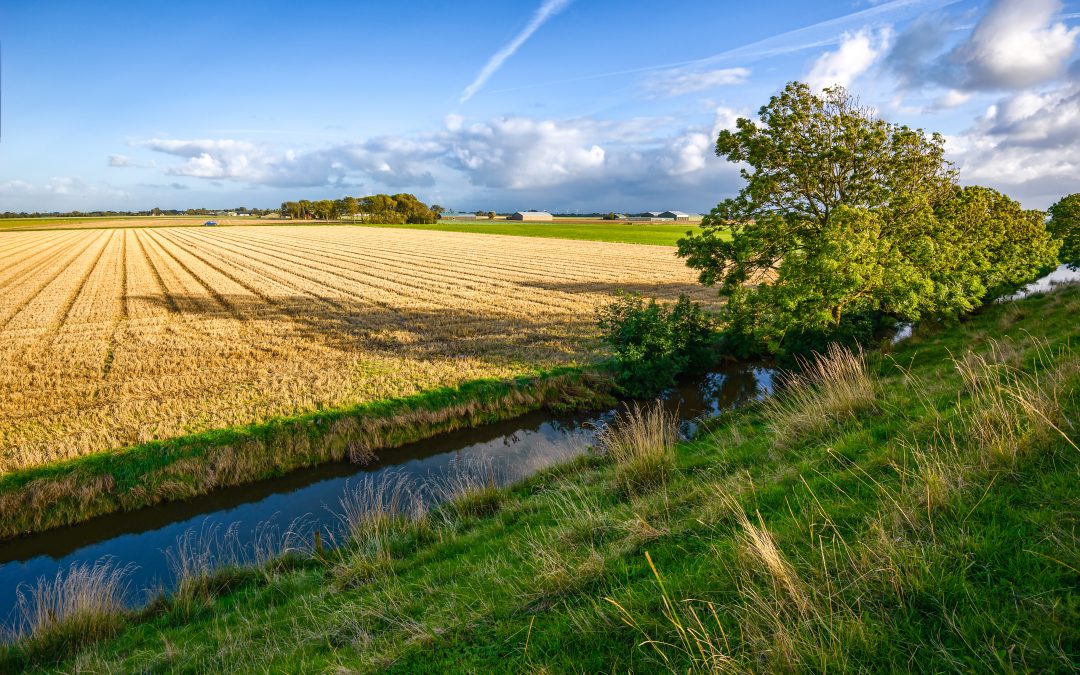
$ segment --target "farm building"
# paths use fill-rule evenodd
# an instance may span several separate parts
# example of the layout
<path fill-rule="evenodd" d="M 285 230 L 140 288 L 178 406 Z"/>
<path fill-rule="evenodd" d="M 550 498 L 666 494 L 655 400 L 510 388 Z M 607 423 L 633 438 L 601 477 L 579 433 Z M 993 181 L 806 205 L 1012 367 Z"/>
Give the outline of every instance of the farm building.
<path fill-rule="evenodd" d="M 634 222 L 667 222 L 673 219 L 669 217 L 664 217 L 662 212 L 654 212 L 645 212 L 629 218 L 627 220 Z"/>
<path fill-rule="evenodd" d="M 673 220 L 677 222 L 689 222 L 690 218 L 689 214 L 679 211 L 666 211 L 659 214 L 659 217 L 665 219 Z"/>
<path fill-rule="evenodd" d="M 478 215 L 474 213 L 450 212 L 445 212 L 440 215 L 440 220 L 478 220 Z"/>
<path fill-rule="evenodd" d="M 530 221 L 549 221 L 553 220 L 552 214 L 544 211 L 519 211 L 509 216 L 507 220 Z"/>

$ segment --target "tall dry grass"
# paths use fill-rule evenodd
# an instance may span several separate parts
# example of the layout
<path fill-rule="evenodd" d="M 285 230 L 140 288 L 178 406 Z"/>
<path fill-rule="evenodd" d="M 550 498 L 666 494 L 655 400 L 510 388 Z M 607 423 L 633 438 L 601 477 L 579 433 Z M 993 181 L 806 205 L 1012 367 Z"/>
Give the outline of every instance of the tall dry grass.
<path fill-rule="evenodd" d="M 646 553 L 658 587 L 660 617 L 636 614 L 614 599 L 608 598 L 622 620 L 641 634 L 641 645 L 669 668 L 690 666 L 691 672 L 816 671 L 829 667 L 861 669 L 865 664 L 849 662 L 847 654 L 872 652 L 876 631 L 865 622 L 883 617 L 942 571 L 933 568 L 949 558 L 949 551 L 937 550 L 935 522 L 957 497 L 967 495 L 961 518 L 981 502 L 1003 469 L 1010 471 L 1019 460 L 1051 447 L 1077 447 L 1074 428 L 1062 412 L 1061 400 L 1080 384 L 1080 361 L 1067 346 L 1056 350 L 1034 341 L 1021 344 L 996 343 L 985 353 L 970 353 L 953 360 L 961 385 L 951 414 L 926 415 L 934 428 L 912 431 L 913 437 L 900 440 L 905 455 L 893 466 L 898 481 L 888 483 L 852 464 L 854 476 L 879 498 L 879 504 L 866 514 L 866 526 L 857 533 L 843 535 L 811 490 L 808 501 L 818 504 L 799 533 L 809 539 L 786 551 L 759 514 L 754 518 L 726 491 L 715 500 L 734 522 L 735 564 L 725 570 L 737 593 L 720 605 L 703 599 L 676 599 Z M 823 428 L 808 418 L 814 410 L 832 414 L 832 421 L 873 403 L 876 384 L 867 376 L 861 355 L 836 349 L 818 359 L 768 412 L 774 426 L 794 420 L 799 431 Z M 967 645 L 980 668 L 993 669 L 1007 663 L 994 645 Z M 910 397 L 925 403 L 931 401 L 931 387 L 904 373 L 900 386 L 911 388 Z M 724 625 L 738 624 L 738 634 L 725 633 Z M 664 636 L 644 627 L 665 625 Z"/>
<path fill-rule="evenodd" d="M 1060 398 L 1066 394 L 1080 371 L 1080 362 L 1067 345 L 1056 351 L 1037 341 L 1029 343 L 1035 353 L 1029 365 L 1022 363 L 1024 349 L 1006 341 L 992 342 L 990 350 L 984 354 L 971 352 L 954 361 L 970 401 L 957 403 L 964 432 L 978 448 L 984 461 L 992 464 L 1009 463 L 1044 446 L 1055 436 L 1063 437 L 1076 448 L 1076 443 L 1065 430 L 1069 423 L 1063 416 Z"/>
<path fill-rule="evenodd" d="M 666 410 L 660 400 L 646 404 L 628 403 L 623 410 L 616 413 L 614 419 L 601 427 L 597 435 L 596 450 L 614 463 L 617 482 L 625 493 L 632 494 L 644 492 L 664 484 L 675 468 L 676 446 L 680 436 L 678 412 Z"/>
<path fill-rule="evenodd" d="M 48 653 L 88 643 L 112 634 L 122 626 L 129 596 L 131 566 L 117 566 L 112 560 L 106 559 L 91 563 L 77 563 L 57 572 L 54 578 L 41 577 L 33 586 L 23 586 L 17 589 L 17 620 L 13 637 L 21 639 L 20 648 L 25 651 L 37 653 L 37 659 L 48 659 Z"/>
<path fill-rule="evenodd" d="M 484 460 L 455 462 L 446 472 L 430 478 L 426 483 L 425 488 L 433 501 L 440 505 L 438 512 L 443 519 L 459 519 L 469 517 L 478 517 L 492 514 L 499 510 L 505 495 L 500 486 L 509 482 L 503 473 L 492 462 Z"/>
<path fill-rule="evenodd" d="M 764 409 L 770 427 L 778 444 L 787 445 L 805 436 L 819 433 L 833 425 L 873 407 L 878 395 L 877 383 L 867 367 L 866 357 L 861 348 L 852 349 L 833 343 L 824 353 L 800 360 L 798 370 L 787 373 L 781 378 L 779 391 L 765 401 Z"/>
<path fill-rule="evenodd" d="M 338 585 L 353 586 L 384 576 L 392 571 L 395 549 L 405 539 L 415 534 L 419 527 L 426 524 L 428 510 L 420 486 L 415 479 L 405 474 L 392 472 L 376 476 L 366 476 L 357 484 L 349 487 L 340 502 L 339 518 L 347 539 L 342 553 L 330 573 Z"/>

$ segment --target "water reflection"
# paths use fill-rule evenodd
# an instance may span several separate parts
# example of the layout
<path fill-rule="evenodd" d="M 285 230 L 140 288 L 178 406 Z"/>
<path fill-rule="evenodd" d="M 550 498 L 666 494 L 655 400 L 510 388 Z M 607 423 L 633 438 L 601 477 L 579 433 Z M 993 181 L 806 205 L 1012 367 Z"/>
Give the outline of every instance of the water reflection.
<path fill-rule="evenodd" d="M 77 525 L 34 534 L 0 544 L 0 620 L 13 615 L 17 586 L 52 576 L 73 564 L 111 557 L 120 565 L 133 565 L 132 588 L 138 591 L 132 602 L 144 601 L 151 589 L 168 588 L 173 582 L 165 553 L 191 532 L 224 537 L 240 558 L 251 559 L 289 532 L 301 538 L 317 530 L 333 537 L 339 503 L 350 481 L 366 475 L 376 479 L 392 471 L 420 480 L 435 478 L 469 464 L 487 466 L 500 483 L 515 481 L 584 452 L 594 439 L 597 426 L 610 419 L 613 412 L 558 418 L 542 411 L 497 424 L 457 431 L 380 453 L 380 460 L 363 467 L 347 463 L 333 463 L 294 472 L 281 477 L 221 490 L 201 497 L 125 513 L 111 514 Z M 736 364 L 687 382 L 663 394 L 666 407 L 678 410 L 686 436 L 694 434 L 701 420 L 769 394 L 773 387 L 773 372 L 766 368 Z"/>

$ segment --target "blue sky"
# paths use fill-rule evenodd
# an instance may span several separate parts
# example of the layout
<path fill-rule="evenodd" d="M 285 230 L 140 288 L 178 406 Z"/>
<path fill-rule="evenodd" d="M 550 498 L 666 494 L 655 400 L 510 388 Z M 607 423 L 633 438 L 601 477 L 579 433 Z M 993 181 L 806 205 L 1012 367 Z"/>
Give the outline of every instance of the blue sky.
<path fill-rule="evenodd" d="M 848 86 L 884 118 L 943 132 L 964 182 L 996 186 L 1031 207 L 1044 207 L 1080 184 L 1080 0 L 707 1 L 517 0 L 510 2 L 129 2 L 92 3 L 7 0 L 0 7 L 3 73 L 0 211 L 270 206 L 285 200 L 406 191 L 456 209 L 545 209 L 560 211 L 675 209 L 704 211 L 739 188 L 738 169 L 711 153 L 717 131 L 752 113 L 789 80 Z"/>

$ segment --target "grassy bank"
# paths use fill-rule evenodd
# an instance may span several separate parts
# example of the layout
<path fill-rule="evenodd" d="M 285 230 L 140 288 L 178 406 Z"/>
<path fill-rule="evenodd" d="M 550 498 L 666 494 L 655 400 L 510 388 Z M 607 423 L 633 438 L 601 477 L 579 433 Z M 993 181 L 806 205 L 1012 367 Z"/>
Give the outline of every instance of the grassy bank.
<path fill-rule="evenodd" d="M 491 234 L 516 236 L 672 246 L 690 230 L 696 229 L 699 223 L 630 223 L 613 221 L 527 222 L 481 220 L 477 221 L 442 221 L 432 224 L 355 224 L 366 227 Z M 0 219 L 0 231 L 53 230 L 141 227 L 187 227 L 202 226 L 206 220 L 215 220 L 222 226 L 303 226 L 351 225 L 352 221 L 303 221 L 226 217 L 161 217 L 131 216 L 126 217 L 49 218 Z"/>
<path fill-rule="evenodd" d="M 0 477 L 0 538 L 75 523 L 110 512 L 132 510 L 158 503 L 201 495 L 212 490 L 279 475 L 303 467 L 344 459 L 365 462 L 378 450 L 392 448 L 440 433 L 514 417 L 544 407 L 592 407 L 611 404 L 610 385 L 605 378 L 573 369 L 562 369 L 514 380 L 480 380 L 397 399 L 311 413 L 243 427 L 215 430 L 82 457 L 71 461 L 8 473 Z"/>
<path fill-rule="evenodd" d="M 698 228 L 698 223 L 663 224 L 657 223 L 644 223 L 636 224 L 602 221 L 562 222 L 557 220 L 550 222 L 477 221 L 443 221 L 433 224 L 365 224 L 364 227 L 378 227 L 429 230 L 444 232 L 462 232 L 576 240 L 589 240 L 610 242 L 675 246 L 677 240 L 685 236 L 687 231 Z"/>
<path fill-rule="evenodd" d="M 603 436 L 601 451 L 502 491 L 468 479 L 447 487 L 449 505 L 426 512 L 406 485 L 361 485 L 342 507 L 352 538 L 338 550 L 319 547 L 272 557 L 256 568 L 209 570 L 191 564 L 177 595 L 131 615 L 118 614 L 108 582 L 86 583 L 62 595 L 47 587 L 42 597 L 67 599 L 66 610 L 37 623 L 36 636 L 2 652 L 5 667 L 91 671 L 480 672 L 827 671 L 1073 671 L 1080 663 L 1080 431 L 1080 353 L 1074 344 L 1080 287 L 992 307 L 958 325 L 925 327 L 891 354 L 829 353 L 778 398 L 721 419 L 692 441 L 676 443 L 662 415 L 639 410 Z"/>

